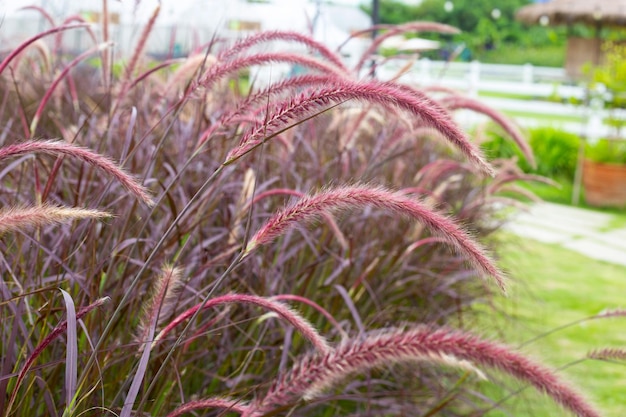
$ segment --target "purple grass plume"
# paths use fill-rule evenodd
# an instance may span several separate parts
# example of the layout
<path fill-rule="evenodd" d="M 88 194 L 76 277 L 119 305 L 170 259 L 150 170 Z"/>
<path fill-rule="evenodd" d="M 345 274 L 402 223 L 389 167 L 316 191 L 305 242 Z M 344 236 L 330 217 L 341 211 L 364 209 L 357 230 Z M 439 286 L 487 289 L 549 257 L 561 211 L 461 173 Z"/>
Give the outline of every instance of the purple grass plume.
<path fill-rule="evenodd" d="M 226 398 L 208 398 L 208 399 L 188 401 L 169 413 L 166 417 L 178 417 L 189 412 L 209 408 L 215 408 L 220 409 L 226 412 L 235 412 L 240 414 L 244 414 L 248 412 L 248 408 L 247 403 Z"/>
<path fill-rule="evenodd" d="M 150 332 L 150 327 L 152 323 L 157 324 L 161 318 L 171 315 L 175 306 L 176 296 L 182 284 L 182 269 L 168 265 L 164 265 L 161 272 L 155 281 L 150 299 L 146 302 L 139 320 L 137 339 L 140 347 L 140 351 L 143 350 L 144 344 L 151 342 L 148 336 Z"/>
<path fill-rule="evenodd" d="M 274 41 L 285 41 L 302 43 L 309 48 L 312 52 L 314 51 L 337 67 L 347 73 L 349 71 L 345 66 L 340 56 L 332 51 L 325 45 L 313 39 L 309 36 L 297 32 L 276 30 L 274 31 L 266 31 L 255 34 L 243 39 L 224 51 L 218 55 L 218 59 L 222 61 L 237 55 L 243 51 L 260 43 Z"/>
<path fill-rule="evenodd" d="M 460 32 L 457 28 L 444 24 L 433 22 L 411 22 L 404 24 L 390 27 L 386 26 L 382 26 L 374 27 L 360 33 L 381 29 L 388 29 L 383 33 L 378 35 L 372 42 L 362 55 L 359 61 L 355 66 L 354 71 L 358 73 L 362 68 L 366 61 L 367 62 L 386 39 L 392 36 L 410 32 L 435 32 L 449 34 L 456 34 Z"/>
<path fill-rule="evenodd" d="M 353 374 L 381 366 L 430 359 L 442 356 L 469 362 L 477 366 L 484 366 L 494 368 L 531 385 L 548 396 L 574 415 L 581 417 L 598 417 L 602 415 L 582 395 L 568 385 L 551 370 L 512 350 L 504 345 L 481 339 L 468 333 L 447 329 L 434 329 L 422 327 L 410 330 L 390 330 L 366 337 L 345 341 L 334 350 L 322 355 L 310 355 L 296 361 L 291 371 L 277 378 L 265 396 L 261 397 L 251 404 L 246 416 L 260 416 L 282 406 L 290 405 L 303 399 L 311 399 Z"/>
<path fill-rule="evenodd" d="M 493 175 L 493 170 L 484 158 L 481 152 L 466 136 L 452 120 L 446 110 L 421 92 L 405 87 L 398 87 L 391 84 L 374 81 L 356 82 L 345 79 L 337 79 L 336 83 L 329 87 L 309 91 L 275 106 L 265 119 L 244 133 L 241 140 L 241 145 L 230 151 L 225 160 L 225 164 L 230 164 L 257 147 L 270 137 L 287 128 L 289 123 L 305 119 L 349 100 L 356 100 L 379 105 L 395 110 L 401 109 L 415 116 L 429 126 L 437 130 L 467 157 L 489 175 Z"/>
<path fill-rule="evenodd" d="M 210 67 L 202 76 L 199 84 L 207 88 L 211 86 L 220 79 L 226 76 L 242 69 L 257 65 L 282 62 L 301 65 L 308 68 L 328 74 L 333 74 L 339 78 L 345 75 L 341 69 L 330 63 L 308 56 L 285 52 L 274 52 L 272 53 L 260 53 L 235 59 Z"/>
<path fill-rule="evenodd" d="M 506 115 L 472 98 L 458 95 L 444 97 L 441 101 L 443 105 L 451 110 L 464 109 L 471 110 L 486 115 L 499 125 L 510 135 L 522 152 L 530 165 L 536 169 L 536 163 L 532 149 L 519 129 Z"/>
<path fill-rule="evenodd" d="M 43 153 L 56 156 L 61 155 L 66 155 L 83 161 L 100 169 L 116 179 L 126 189 L 149 206 L 153 206 L 153 201 L 147 190 L 133 178 L 122 169 L 109 159 L 88 149 L 65 142 L 46 140 L 28 141 L 17 143 L 0 148 L 0 161 L 8 158 L 31 153 Z"/>
<path fill-rule="evenodd" d="M 270 298 L 262 297 L 254 295 L 242 294 L 229 294 L 207 300 L 205 303 L 200 303 L 184 312 L 167 324 L 167 326 L 154 338 L 153 347 L 178 325 L 190 318 L 199 310 L 212 308 L 218 305 L 227 304 L 250 304 L 259 306 L 273 312 L 292 325 L 320 352 L 328 352 L 330 348 L 327 342 L 310 323 L 294 310 L 290 308 L 286 305 Z"/>
<path fill-rule="evenodd" d="M 297 202 L 275 214 L 251 237 L 244 252 L 247 255 L 259 246 L 268 244 L 297 224 L 307 224 L 316 219 L 323 214 L 338 210 L 369 206 L 380 208 L 420 221 L 432 232 L 444 238 L 461 252 L 466 255 L 471 263 L 481 272 L 494 278 L 503 292 L 506 288 L 504 275 L 494 264 L 492 260 L 487 256 L 481 246 L 471 238 L 469 234 L 460 228 L 450 219 L 443 215 L 436 212 L 430 207 L 416 199 L 400 192 L 393 192 L 380 187 L 357 185 L 324 190 L 320 193 L 302 198 Z"/>
<path fill-rule="evenodd" d="M 275 83 L 253 94 L 248 95 L 245 99 L 238 103 L 236 109 L 222 115 L 218 121 L 203 132 L 198 141 L 198 147 L 205 142 L 215 133 L 231 125 L 237 118 L 246 114 L 260 106 L 266 106 L 268 100 L 272 99 L 279 94 L 300 88 L 314 86 L 323 86 L 336 80 L 336 76 L 320 74 L 307 74 L 305 75 L 295 76 Z"/>
<path fill-rule="evenodd" d="M 99 219 L 112 217 L 110 213 L 100 211 L 91 209 L 85 209 L 70 207 L 64 207 L 48 205 L 42 205 L 30 207 L 13 207 L 0 209 L 0 235 L 6 232 L 20 230 L 25 228 L 34 227 L 50 224 L 62 223 L 82 219 Z"/>
<path fill-rule="evenodd" d="M 617 348 L 604 348 L 598 349 L 592 351 L 587 354 L 587 358 L 598 360 L 613 361 L 626 361 L 626 350 Z"/>

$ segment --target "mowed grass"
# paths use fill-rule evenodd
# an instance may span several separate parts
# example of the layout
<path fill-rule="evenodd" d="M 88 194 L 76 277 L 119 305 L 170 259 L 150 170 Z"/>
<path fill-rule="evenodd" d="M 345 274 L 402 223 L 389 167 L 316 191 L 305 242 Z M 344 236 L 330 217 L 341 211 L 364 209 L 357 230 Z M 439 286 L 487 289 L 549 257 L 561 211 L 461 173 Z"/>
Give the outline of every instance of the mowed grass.
<path fill-rule="evenodd" d="M 495 306 L 501 313 L 495 315 L 491 309 L 485 309 L 478 325 L 494 337 L 516 347 L 553 368 L 560 368 L 560 373 L 577 386 L 609 417 L 626 416 L 626 362 L 590 360 L 584 357 L 592 350 L 606 347 L 626 349 L 626 316 L 583 321 L 558 331 L 554 330 L 597 314 L 608 309 L 626 307 L 626 267 L 593 260 L 575 252 L 555 246 L 504 234 L 499 253 L 501 266 L 510 272 L 512 284 L 509 297 L 495 297 Z M 526 389 L 504 402 L 506 412 L 495 410 L 488 413 L 489 417 L 510 416 L 564 416 L 569 415 L 533 389 Z M 480 383 L 479 391 L 496 400 L 502 399 L 522 386 L 508 380 Z"/>

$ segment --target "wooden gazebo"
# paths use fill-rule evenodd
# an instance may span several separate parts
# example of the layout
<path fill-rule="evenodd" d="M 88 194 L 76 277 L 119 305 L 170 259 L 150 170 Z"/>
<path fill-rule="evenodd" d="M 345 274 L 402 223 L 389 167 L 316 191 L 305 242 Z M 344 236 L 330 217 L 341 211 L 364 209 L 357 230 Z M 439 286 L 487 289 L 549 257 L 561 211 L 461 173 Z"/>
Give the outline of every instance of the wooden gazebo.
<path fill-rule="evenodd" d="M 568 37 L 565 68 L 568 75 L 573 78 L 579 78 L 581 74 L 581 68 L 584 64 L 589 62 L 597 66 L 603 62 L 604 57 L 600 32 L 603 27 L 626 27 L 626 0 L 553 0 L 547 3 L 539 3 L 522 7 L 516 14 L 516 19 L 526 24 L 569 25 L 580 23 L 596 28 L 596 37 L 592 38 Z"/>

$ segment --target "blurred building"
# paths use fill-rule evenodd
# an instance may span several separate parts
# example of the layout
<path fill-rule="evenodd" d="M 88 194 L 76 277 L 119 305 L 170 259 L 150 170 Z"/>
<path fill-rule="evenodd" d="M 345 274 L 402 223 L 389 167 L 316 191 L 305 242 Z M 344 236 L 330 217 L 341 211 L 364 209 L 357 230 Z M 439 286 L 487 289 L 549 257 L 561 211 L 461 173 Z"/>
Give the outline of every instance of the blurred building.
<path fill-rule="evenodd" d="M 290 0 L 161 0 L 161 9 L 146 48 L 147 53 L 158 58 L 184 56 L 215 38 L 230 42 L 256 32 L 264 30 L 291 30 L 309 34 L 334 49 L 346 40 L 352 32 L 364 29 L 371 25 L 370 17 L 356 6 L 331 4 L 320 1 Z M 35 5 L 46 11 L 57 25 L 74 16 L 78 16 L 92 23 L 94 32 L 101 40 L 102 16 L 102 0 L 0 0 L 0 49 L 5 52 L 26 38 L 52 26 L 39 9 L 21 9 L 26 6 Z M 110 37 L 115 43 L 115 53 L 119 56 L 125 56 L 131 52 L 139 35 L 160 1 L 155 0 L 125 1 L 109 0 L 108 4 Z M 88 48 L 94 43 L 85 30 L 67 31 L 63 36 L 63 50 L 74 53 Z M 350 41 L 342 50 L 345 60 L 354 62 L 367 46 L 368 39 L 361 38 Z M 273 45 L 273 48 L 282 50 L 303 48 L 293 44 Z"/>

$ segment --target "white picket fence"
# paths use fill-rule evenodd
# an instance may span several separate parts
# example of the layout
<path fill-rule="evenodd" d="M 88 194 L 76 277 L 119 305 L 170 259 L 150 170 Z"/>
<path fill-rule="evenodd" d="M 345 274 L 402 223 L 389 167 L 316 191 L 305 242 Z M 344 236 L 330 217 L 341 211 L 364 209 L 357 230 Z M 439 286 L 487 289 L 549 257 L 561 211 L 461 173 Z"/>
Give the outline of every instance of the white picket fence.
<path fill-rule="evenodd" d="M 551 125 L 585 137 L 592 142 L 600 138 L 613 135 L 615 130 L 602 121 L 609 117 L 618 117 L 626 120 L 626 110 L 605 110 L 602 98 L 603 94 L 596 91 L 589 105 L 578 105 L 570 103 L 571 98 L 576 102 L 584 102 L 588 92 L 583 84 L 577 84 L 568 78 L 564 69 L 526 65 L 504 65 L 486 64 L 478 62 L 447 62 L 422 59 L 414 64 L 412 68 L 400 77 L 400 81 L 410 84 L 423 86 L 440 85 L 458 90 L 474 96 L 484 93 L 502 93 L 508 95 L 523 95 L 532 99 L 481 97 L 480 100 L 498 110 L 527 115 L 513 118 L 520 124 L 529 127 L 540 125 Z M 377 67 L 376 74 L 379 79 L 392 79 L 405 66 L 405 62 L 397 61 L 390 61 Z M 476 115 L 464 113 L 461 118 L 463 123 L 474 124 L 484 119 Z M 532 117 L 533 113 L 542 117 Z"/>

